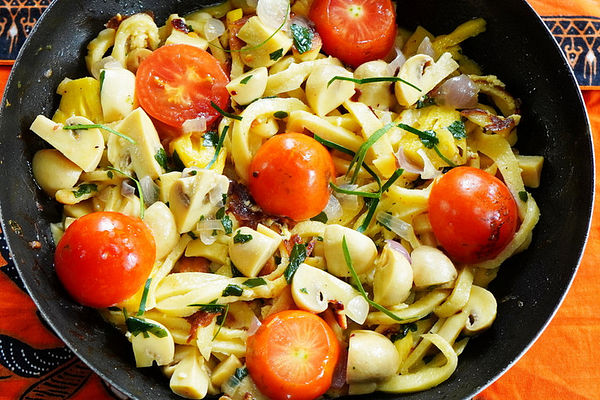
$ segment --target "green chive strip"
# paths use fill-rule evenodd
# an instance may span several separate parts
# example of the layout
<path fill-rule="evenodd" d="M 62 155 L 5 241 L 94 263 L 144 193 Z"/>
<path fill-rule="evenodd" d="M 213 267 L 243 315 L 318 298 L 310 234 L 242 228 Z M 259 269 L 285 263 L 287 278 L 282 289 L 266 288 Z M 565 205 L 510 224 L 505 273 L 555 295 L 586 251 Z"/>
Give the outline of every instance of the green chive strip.
<path fill-rule="evenodd" d="M 150 285 L 152 280 L 152 278 L 148 278 L 145 284 L 144 288 L 139 307 L 137 314 L 137 316 L 141 316 L 144 314 Z"/>
<path fill-rule="evenodd" d="M 342 245 L 345 260 L 346 264 L 350 271 L 351 275 L 355 282 L 358 290 L 365 300 L 372 306 L 378 310 L 382 312 L 391 318 L 395 320 L 401 322 L 405 320 L 398 317 L 392 312 L 386 308 L 371 300 L 369 298 L 361 283 L 357 274 L 353 266 L 352 261 L 347 244 L 345 235 L 343 238 Z"/>
<path fill-rule="evenodd" d="M 136 141 L 130 137 L 115 130 L 105 125 L 101 124 L 79 124 L 77 125 L 67 125 L 63 126 L 63 129 L 68 130 L 80 130 L 97 129 L 101 129 L 116 135 L 126 140 L 132 144 L 136 144 Z"/>
<path fill-rule="evenodd" d="M 360 147 L 354 158 L 350 164 L 347 174 L 348 175 L 354 166 L 356 166 L 350 182 L 352 184 L 356 183 L 360 169 L 363 164 L 367 152 L 370 147 L 374 144 L 386 133 L 393 127 L 396 125 L 392 123 L 389 123 L 379 129 L 370 136 L 368 140 L 363 143 Z"/>
<path fill-rule="evenodd" d="M 225 310 L 223 316 L 216 333 L 215 334 L 212 339 L 212 341 L 214 341 L 220 332 L 226 320 L 226 318 L 228 314 L 229 308 L 229 304 L 226 304 L 224 308 Z"/>
<path fill-rule="evenodd" d="M 345 189 L 342 188 L 336 185 L 332 182 L 330 182 L 330 186 L 335 192 L 344 194 L 349 195 L 354 195 L 367 198 L 378 198 L 380 197 L 380 193 L 376 192 L 366 192 L 356 191 Z"/>
<path fill-rule="evenodd" d="M 217 104 L 212 101 L 211 102 L 211 106 L 220 114 L 225 117 L 240 121 L 242 120 L 242 117 L 225 111 L 218 106 Z"/>
<path fill-rule="evenodd" d="M 212 166 L 217 160 L 220 152 L 223 146 L 224 140 L 229 129 L 229 125 L 226 125 L 223 129 L 222 135 L 220 136 L 219 140 L 215 149 L 215 153 L 213 157 L 209 163 L 207 164 L 206 169 L 210 169 Z"/>
<path fill-rule="evenodd" d="M 375 77 L 360 79 L 353 78 L 349 77 L 339 76 L 335 76 L 328 82 L 327 87 L 329 87 L 335 80 L 348 81 L 353 82 L 357 84 L 363 84 L 379 82 L 401 82 L 421 92 L 422 90 L 418 87 L 411 83 L 401 78 L 397 77 Z"/>
<path fill-rule="evenodd" d="M 144 202 L 144 198 L 140 182 L 136 179 L 122 171 L 111 166 L 108 166 L 107 169 L 117 172 L 131 180 L 135 183 L 139 193 L 140 203 L 140 218 L 144 220 L 145 207 Z"/>
<path fill-rule="evenodd" d="M 376 210 L 379 203 L 381 197 L 397 180 L 403 174 L 404 170 L 399 167 L 392 175 L 385 184 L 381 187 L 380 194 L 379 198 L 373 199 L 369 204 L 367 213 L 363 222 L 357 229 L 358 232 L 363 233 L 368 228 Z"/>

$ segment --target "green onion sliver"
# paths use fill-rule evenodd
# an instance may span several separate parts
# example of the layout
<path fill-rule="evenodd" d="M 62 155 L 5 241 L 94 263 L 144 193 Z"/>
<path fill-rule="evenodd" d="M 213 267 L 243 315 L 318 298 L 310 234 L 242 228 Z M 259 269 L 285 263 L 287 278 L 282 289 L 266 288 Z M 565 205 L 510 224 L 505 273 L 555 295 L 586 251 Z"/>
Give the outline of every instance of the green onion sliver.
<path fill-rule="evenodd" d="M 422 90 L 418 87 L 411 83 L 401 78 L 397 77 L 375 77 L 360 79 L 353 78 L 349 77 L 339 76 L 335 76 L 328 81 L 327 88 L 336 80 L 347 81 L 353 82 L 357 84 L 363 84 L 379 82 L 400 82 L 405 84 L 421 92 Z"/>
<path fill-rule="evenodd" d="M 368 140 L 363 143 L 360 147 L 354 158 L 350 164 L 347 174 L 349 174 L 353 167 L 355 167 L 350 183 L 353 184 L 356 182 L 360 169 L 363 164 L 367 152 L 369 148 L 381 138 L 386 133 L 392 128 L 396 125 L 392 123 L 389 123 L 384 126 L 376 131 L 370 136 Z"/>
<path fill-rule="evenodd" d="M 140 303 L 139 308 L 137 314 L 137 316 L 141 316 L 144 314 L 150 285 L 152 280 L 152 278 L 148 278 L 145 284 Z"/>
<path fill-rule="evenodd" d="M 225 117 L 240 121 L 242 120 L 242 117 L 225 111 L 218 106 L 217 104 L 212 101 L 211 102 L 211 106 L 220 114 Z"/>
<path fill-rule="evenodd" d="M 139 181 L 128 174 L 118 169 L 108 165 L 107 169 L 114 171 L 126 177 L 131 180 L 135 183 L 139 193 L 140 203 L 140 218 L 144 220 L 144 215 L 145 209 L 143 192 Z"/>
<path fill-rule="evenodd" d="M 210 169 L 212 166 L 217 160 L 221 149 L 222 149 L 224 141 L 225 138 L 229 128 L 229 125 L 226 125 L 223 129 L 223 131 L 220 137 L 216 147 L 215 149 L 215 153 L 213 157 L 209 163 L 207 164 L 206 169 Z"/>
<path fill-rule="evenodd" d="M 101 129 L 116 135 L 124 139 L 133 144 L 136 144 L 136 141 L 130 137 L 102 124 L 79 124 L 77 125 L 67 125 L 63 126 L 63 129 L 68 130 L 80 130 L 97 129 Z"/>

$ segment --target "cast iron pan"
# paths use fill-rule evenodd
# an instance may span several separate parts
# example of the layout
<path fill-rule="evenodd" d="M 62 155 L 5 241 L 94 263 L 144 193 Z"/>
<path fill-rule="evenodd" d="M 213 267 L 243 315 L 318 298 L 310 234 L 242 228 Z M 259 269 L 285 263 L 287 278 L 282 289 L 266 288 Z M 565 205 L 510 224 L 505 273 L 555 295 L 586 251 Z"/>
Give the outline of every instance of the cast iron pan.
<path fill-rule="evenodd" d="M 554 313 L 568 289 L 578 265 L 588 230 L 593 201 L 594 180 L 593 153 L 589 125 L 578 87 L 563 56 L 542 22 L 523 0 L 426 0 L 405 2 L 399 0 L 398 23 L 412 29 L 420 23 L 436 34 L 448 33 L 460 23 L 474 17 L 484 17 L 488 22 L 488 32 L 466 42 L 464 51 L 481 64 L 486 72 L 499 75 L 514 95 L 522 99 L 523 122 L 519 129 L 519 148 L 523 154 L 543 155 L 546 159 L 541 188 L 533 193 L 539 204 L 542 216 L 530 248 L 505 264 L 491 288 L 499 301 L 497 320 L 489 331 L 469 343 L 454 375 L 438 387 L 426 392 L 401 396 L 377 394 L 362 397 L 372 399 L 455 399 L 471 397 L 490 383 L 519 357 L 538 336 Z M 31 178 L 30 161 L 35 151 L 46 145 L 27 129 L 37 114 L 52 115 L 59 102 L 54 90 L 64 77 L 78 78 L 86 75 L 82 56 L 88 43 L 110 17 L 119 12 L 125 14 L 148 10 L 154 11 L 158 22 L 162 23 L 171 12 L 184 14 L 197 8 L 203 1 L 121 0 L 54 0 L 22 50 L 9 81 L 3 104 L 0 122 L 0 192 L 4 229 L 20 273 L 39 309 L 63 341 L 98 374 L 132 398 L 141 399 L 176 398 L 157 369 L 135 369 L 130 344 L 117 332 L 104 323 L 94 310 L 79 306 L 69 298 L 57 280 L 53 267 L 53 246 L 48 224 L 60 219 L 59 208 L 42 193 Z M 42 242 L 41 250 L 32 250 L 27 243 L 33 240 Z"/>

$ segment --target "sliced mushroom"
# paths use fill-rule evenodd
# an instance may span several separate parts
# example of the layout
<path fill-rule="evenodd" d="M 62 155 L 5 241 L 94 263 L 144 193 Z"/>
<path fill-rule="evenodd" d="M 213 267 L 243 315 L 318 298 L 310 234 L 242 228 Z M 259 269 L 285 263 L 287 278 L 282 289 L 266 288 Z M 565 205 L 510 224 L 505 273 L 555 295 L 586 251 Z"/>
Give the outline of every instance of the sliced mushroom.
<path fill-rule="evenodd" d="M 398 251 L 394 250 L 389 244 L 386 244 L 377 263 L 374 278 L 373 289 L 375 302 L 384 306 L 390 306 L 399 304 L 406 300 L 410 294 L 413 284 L 413 270 L 407 258 Z"/>
<path fill-rule="evenodd" d="M 471 289 L 469 300 L 466 306 L 466 310 L 470 312 L 463 332 L 466 334 L 472 335 L 480 332 L 490 327 L 496 318 L 497 308 L 497 303 L 493 294 L 487 290 L 474 284 Z"/>
<path fill-rule="evenodd" d="M 316 313 L 322 312 L 326 310 L 330 302 L 343 304 L 343 309 L 341 312 L 351 319 L 359 324 L 363 324 L 366 319 L 369 309 L 369 305 L 362 295 L 349 284 L 320 269 L 305 264 L 301 264 L 294 275 L 291 286 L 292 295 L 297 306 L 302 309 Z"/>
<path fill-rule="evenodd" d="M 97 129 L 77 130 L 64 130 L 62 124 L 58 124 L 44 116 L 38 115 L 30 127 L 31 130 L 59 151 L 67 158 L 86 172 L 90 172 L 96 169 L 101 159 L 104 148 L 104 139 L 101 132 Z M 81 117 L 72 117 L 67 120 L 67 125 L 84 124 L 93 124 L 88 119 Z"/>
<path fill-rule="evenodd" d="M 160 337 L 151 332 L 146 332 L 146 335 L 139 333 L 137 335 L 131 334 L 130 340 L 132 344 L 137 367 L 151 367 L 154 361 L 158 365 L 165 365 L 173 361 L 174 355 L 174 341 L 172 336 L 168 329 L 163 325 L 155 321 L 148 319 L 143 319 L 145 323 L 152 325 L 166 333 L 166 336 Z"/>
<path fill-rule="evenodd" d="M 385 336 L 374 331 L 366 330 L 356 330 L 351 333 L 349 341 L 346 383 L 356 383 L 378 381 L 384 380 L 396 374 L 400 363 L 400 357 L 396 348 L 392 342 Z"/>
<path fill-rule="evenodd" d="M 119 132 L 135 140 L 136 144 L 127 143 L 127 150 L 131 158 L 131 165 L 137 176 L 140 179 L 145 176 L 150 176 L 153 180 L 163 173 L 163 169 L 157 159 L 157 154 L 164 151 L 162 146 L 156 129 L 150 118 L 141 108 L 137 108 L 126 116 L 126 117 L 114 127 Z M 123 139 L 118 140 L 123 141 Z"/>
<path fill-rule="evenodd" d="M 235 102 L 241 105 L 246 105 L 258 98 L 262 97 L 266 89 L 268 73 L 266 67 L 260 67 L 247 72 L 232 80 L 226 87 Z"/>
<path fill-rule="evenodd" d="M 145 210 L 144 221 L 150 228 L 155 239 L 156 247 L 156 256 L 158 260 L 160 260 L 167 256 L 177 243 L 179 239 L 176 223 L 174 217 L 169 208 L 165 203 L 158 201 L 153 204 Z"/>
<path fill-rule="evenodd" d="M 306 97 L 309 105 L 318 116 L 324 116 L 342 104 L 353 96 L 355 92 L 355 84 L 351 82 L 339 80 L 330 83 L 331 79 L 337 76 L 352 78 L 354 76 L 342 66 L 327 64 L 318 64 L 313 69 L 306 82 Z"/>
<path fill-rule="evenodd" d="M 256 230 L 246 227 L 242 227 L 235 231 L 229 245 L 229 255 L 233 263 L 239 271 L 248 277 L 255 277 L 267 261 L 274 253 L 281 242 L 281 237 L 275 232 L 259 224 Z"/>
<path fill-rule="evenodd" d="M 367 272 L 373 267 L 377 252 L 374 242 L 367 236 L 350 228 L 335 224 L 326 226 L 323 240 L 325 257 L 327 264 L 327 270 L 334 275 L 340 277 L 347 277 L 351 276 L 350 272 L 345 260 L 342 244 L 343 238 L 345 237 L 354 268 L 358 275 Z"/>
<path fill-rule="evenodd" d="M 135 89 L 136 78 L 134 73 L 125 68 L 112 66 L 109 69 L 108 66 L 100 71 L 101 85 L 100 96 L 104 119 L 107 122 L 114 122 L 122 119 L 134 110 L 136 106 Z"/>
<path fill-rule="evenodd" d="M 412 265 L 413 271 L 414 283 L 417 288 L 422 288 L 435 285 L 439 285 L 450 282 L 456 279 L 457 275 L 457 271 L 451 260 L 439 249 L 429 246 L 424 245 L 416 248 L 411 254 Z"/>
<path fill-rule="evenodd" d="M 34 156 L 32 162 L 32 171 L 37 182 L 44 191 L 50 196 L 54 196 L 57 191 L 61 189 L 66 189 L 74 187 L 82 173 L 82 169 L 66 158 L 62 153 L 55 149 L 45 149 L 37 152 Z"/>
<path fill-rule="evenodd" d="M 193 230 L 196 224 L 202 216 L 213 215 L 216 210 L 216 204 L 211 202 L 209 193 L 215 188 L 224 187 L 228 187 L 229 182 L 226 177 L 211 170 L 199 169 L 194 176 L 178 178 L 171 187 L 169 197 L 169 206 L 175 218 L 179 233 L 184 233 Z"/>
<path fill-rule="evenodd" d="M 406 81 L 419 88 L 419 90 L 402 82 L 395 83 L 395 91 L 396 97 L 400 105 L 408 107 L 416 103 L 420 98 L 428 93 L 446 77 L 460 67 L 452 58 L 451 53 L 444 53 L 436 62 L 429 55 L 419 54 L 415 55 L 408 59 L 400 69 L 398 77 Z"/>

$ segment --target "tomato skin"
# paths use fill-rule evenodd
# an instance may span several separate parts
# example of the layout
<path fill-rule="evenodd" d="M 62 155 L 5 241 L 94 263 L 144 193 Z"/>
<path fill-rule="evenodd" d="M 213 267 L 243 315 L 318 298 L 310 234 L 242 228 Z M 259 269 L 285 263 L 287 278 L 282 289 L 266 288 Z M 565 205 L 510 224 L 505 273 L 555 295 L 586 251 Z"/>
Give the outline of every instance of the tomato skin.
<path fill-rule="evenodd" d="M 440 244 L 454 260 L 465 263 L 475 263 L 491 259 L 498 255 L 512 239 L 517 227 L 518 220 L 517 205 L 507 186 L 500 180 L 484 171 L 471 167 L 458 167 L 451 170 L 439 179 L 432 188 L 429 199 L 429 218 L 436 238 Z"/>
<path fill-rule="evenodd" d="M 348 65 L 355 67 L 365 62 L 384 58 L 393 47 L 397 30 L 394 7 L 390 0 L 314 0 L 309 11 L 309 17 L 315 24 L 323 43 L 323 50 L 327 53 L 338 58 Z"/>
<path fill-rule="evenodd" d="M 327 149 L 314 139 L 306 135 L 298 133 L 284 133 L 272 137 L 261 146 L 251 162 L 249 177 L 249 190 L 255 200 L 267 213 L 284 216 L 297 220 L 304 220 L 318 215 L 327 205 L 331 193 L 329 183 L 335 176 L 335 170 L 332 158 Z"/>
<path fill-rule="evenodd" d="M 95 212 L 79 218 L 68 227 L 58 244 L 55 254 L 55 268 L 59 279 L 71 296 L 80 304 L 97 308 L 109 307 L 134 295 L 145 283 L 153 267 L 156 255 L 155 243 L 151 231 L 143 221 L 117 212 Z"/>
<path fill-rule="evenodd" d="M 185 120 L 205 116 L 208 128 L 219 117 L 219 113 L 211 106 L 211 100 L 223 109 L 227 109 L 229 101 L 229 94 L 225 86 L 230 81 L 219 63 L 211 54 L 199 48 L 189 45 L 175 44 L 160 47 L 143 60 L 136 73 L 136 92 L 140 105 L 152 118 L 180 131 Z"/>
<path fill-rule="evenodd" d="M 274 400 L 312 400 L 326 392 L 331 384 L 333 373 L 339 357 L 340 347 L 335 335 L 327 323 L 316 315 L 306 311 L 294 310 L 287 310 L 272 315 L 266 319 L 254 335 L 248 338 L 246 361 L 250 375 L 262 393 Z"/>

